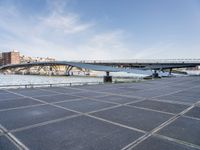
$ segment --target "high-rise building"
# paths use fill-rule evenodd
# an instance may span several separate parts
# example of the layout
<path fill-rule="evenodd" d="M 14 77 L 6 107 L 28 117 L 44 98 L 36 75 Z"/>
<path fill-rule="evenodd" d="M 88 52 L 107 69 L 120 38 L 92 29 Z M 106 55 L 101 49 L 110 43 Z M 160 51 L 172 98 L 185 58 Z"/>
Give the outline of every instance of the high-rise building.
<path fill-rule="evenodd" d="M 12 51 L 10 52 L 3 52 L 2 55 L 2 65 L 13 64 L 19 64 L 20 62 L 20 53 L 16 51 Z"/>

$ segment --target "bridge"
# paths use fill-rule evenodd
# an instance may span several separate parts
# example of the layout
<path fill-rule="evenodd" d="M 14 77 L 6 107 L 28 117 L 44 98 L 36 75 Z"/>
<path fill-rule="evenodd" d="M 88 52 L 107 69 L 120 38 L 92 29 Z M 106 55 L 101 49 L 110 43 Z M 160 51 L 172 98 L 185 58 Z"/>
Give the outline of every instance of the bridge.
<path fill-rule="evenodd" d="M 109 75 L 110 72 L 125 72 L 129 73 L 142 74 L 148 76 L 152 75 L 153 77 L 158 77 L 158 75 L 157 71 L 166 71 L 170 73 L 171 74 L 172 69 L 177 68 L 184 68 L 200 66 L 200 61 L 199 59 L 195 59 L 183 60 L 182 59 L 176 60 L 152 60 L 148 59 L 150 60 L 139 60 L 119 61 L 86 61 L 76 62 L 62 61 L 42 62 L 25 63 L 21 64 L 15 64 L 5 65 L 0 67 L 0 71 L 3 71 L 11 69 L 15 69 L 17 68 L 21 70 L 26 69 L 37 66 L 41 67 L 48 66 L 52 67 L 59 66 L 66 66 L 66 73 L 69 74 L 69 73 L 72 69 L 74 67 L 81 69 L 85 69 L 89 70 L 100 71 L 106 72 L 106 76 L 103 78 L 107 81 L 111 81 L 113 79 Z M 153 76 L 152 74 L 152 70 L 153 72 L 154 70 Z"/>
<path fill-rule="evenodd" d="M 101 65 L 89 64 L 80 62 L 76 62 L 60 61 L 53 61 L 51 62 L 34 62 L 30 63 L 16 64 L 12 64 L 1 66 L 0 69 L 1 72 L 8 70 L 12 70 L 17 71 L 16 69 L 21 70 L 26 70 L 31 68 L 32 67 L 38 66 L 40 67 L 49 66 L 52 68 L 56 67 L 57 66 L 66 66 L 66 75 L 69 75 L 69 72 L 73 69 L 71 68 L 75 67 L 81 70 L 84 69 L 98 71 L 106 72 L 106 76 L 104 78 L 105 81 L 112 81 L 112 77 L 108 74 L 111 72 L 125 72 L 139 74 L 143 74 L 147 76 L 151 75 L 151 73 L 150 71 L 146 71 L 141 69 L 132 69 L 118 68 L 110 66 Z"/>
<path fill-rule="evenodd" d="M 200 65 L 200 59 L 132 59 L 128 60 L 97 60 L 85 61 L 81 61 L 84 63 L 101 65 L 112 66 L 128 68 L 141 68 L 145 70 L 145 69 L 147 70 L 151 69 L 152 70 L 160 70 L 178 68 L 182 68 L 195 67 Z"/>

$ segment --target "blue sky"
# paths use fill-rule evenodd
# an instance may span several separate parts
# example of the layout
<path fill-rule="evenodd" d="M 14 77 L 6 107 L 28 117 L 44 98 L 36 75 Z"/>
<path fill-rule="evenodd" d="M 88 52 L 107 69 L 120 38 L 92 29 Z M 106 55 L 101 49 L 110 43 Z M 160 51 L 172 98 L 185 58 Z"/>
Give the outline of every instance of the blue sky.
<path fill-rule="evenodd" d="M 200 0 L 0 0 L 0 51 L 8 51 L 14 49 L 19 50 L 22 54 L 30 56 L 53 57 L 59 60 L 97 59 L 141 59 L 184 58 L 200 58 Z"/>

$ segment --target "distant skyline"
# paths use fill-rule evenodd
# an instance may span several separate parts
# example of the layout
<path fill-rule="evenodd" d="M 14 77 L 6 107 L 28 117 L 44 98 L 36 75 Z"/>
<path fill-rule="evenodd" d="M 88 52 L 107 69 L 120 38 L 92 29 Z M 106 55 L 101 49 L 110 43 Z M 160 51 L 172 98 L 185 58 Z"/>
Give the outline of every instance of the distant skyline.
<path fill-rule="evenodd" d="M 52 57 L 58 60 L 76 60 L 103 59 L 107 60 L 118 59 L 154 59 L 193 58 L 200 58 L 200 0 L 29 0 L 0 0 L 0 51 L 9 51 L 14 49 L 19 51 L 24 55 L 36 57 Z"/>

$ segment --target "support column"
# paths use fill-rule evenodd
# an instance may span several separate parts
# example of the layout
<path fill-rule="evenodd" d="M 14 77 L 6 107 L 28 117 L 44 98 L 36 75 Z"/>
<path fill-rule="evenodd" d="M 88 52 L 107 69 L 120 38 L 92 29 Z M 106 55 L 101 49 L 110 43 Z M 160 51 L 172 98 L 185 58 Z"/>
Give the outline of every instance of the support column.
<path fill-rule="evenodd" d="M 112 83 L 112 76 L 110 76 L 108 70 L 106 73 L 106 76 L 104 76 L 104 83 Z"/>
<path fill-rule="evenodd" d="M 152 78 L 160 78 L 159 75 L 155 69 L 153 75 L 152 73 Z"/>
<path fill-rule="evenodd" d="M 67 67 L 66 68 L 66 76 L 70 76 L 70 71 L 72 70 L 73 66 L 69 66 Z M 73 75 L 72 73 L 71 75 Z"/>
<path fill-rule="evenodd" d="M 170 68 L 169 75 L 170 77 L 172 73 L 172 68 Z"/>

